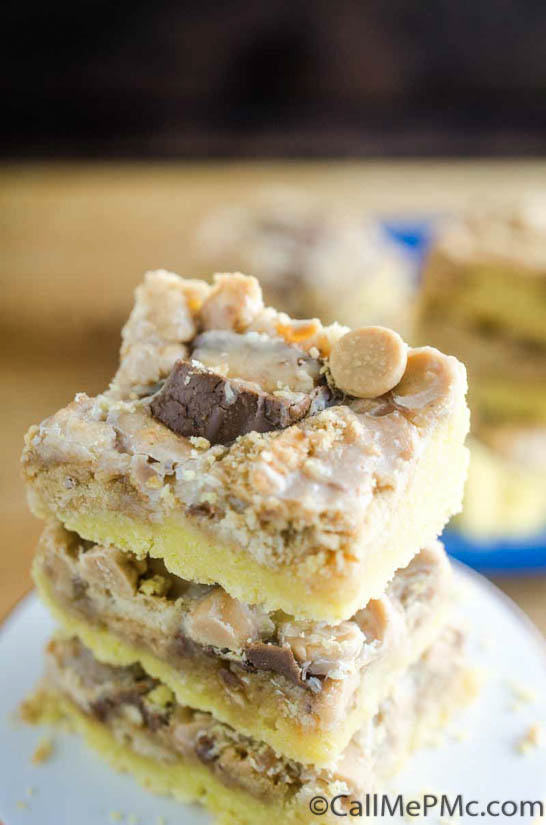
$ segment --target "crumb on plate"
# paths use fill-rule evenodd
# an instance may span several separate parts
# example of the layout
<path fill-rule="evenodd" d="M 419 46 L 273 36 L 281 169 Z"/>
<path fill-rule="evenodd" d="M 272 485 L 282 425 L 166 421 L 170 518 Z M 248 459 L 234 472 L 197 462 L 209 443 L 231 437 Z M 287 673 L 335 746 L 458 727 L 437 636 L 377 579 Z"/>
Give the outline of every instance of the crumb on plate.
<path fill-rule="evenodd" d="M 53 741 L 50 737 L 42 738 L 38 743 L 31 758 L 32 764 L 39 765 L 49 760 L 53 753 L 54 746 Z"/>
<path fill-rule="evenodd" d="M 528 753 L 531 750 L 540 746 L 542 738 L 542 730 L 539 723 L 533 723 L 528 728 L 524 734 L 517 743 L 516 748 L 519 753 L 524 754 Z"/>

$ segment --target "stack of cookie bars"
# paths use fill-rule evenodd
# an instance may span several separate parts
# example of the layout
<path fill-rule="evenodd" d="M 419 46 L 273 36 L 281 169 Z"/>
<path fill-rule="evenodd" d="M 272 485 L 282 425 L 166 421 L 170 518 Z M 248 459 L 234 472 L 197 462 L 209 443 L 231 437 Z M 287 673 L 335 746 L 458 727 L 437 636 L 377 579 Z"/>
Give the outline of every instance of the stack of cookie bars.
<path fill-rule="evenodd" d="M 469 693 L 460 632 L 448 619 L 452 571 L 437 537 L 451 515 L 459 510 L 467 466 L 465 438 L 469 424 L 464 366 L 433 348 L 410 349 L 395 332 L 380 327 L 348 328 L 294 319 L 264 305 L 257 280 L 238 274 L 217 275 L 213 285 L 160 271 L 147 274 L 123 334 L 120 367 L 108 391 L 93 399 L 84 394 L 27 434 L 23 463 L 33 513 L 48 520 L 33 566 L 37 588 L 62 629 L 49 644 L 45 679 L 26 709 L 36 719 L 68 718 L 117 768 L 130 770 L 151 789 L 202 802 L 225 823 L 299 825 L 316 820 L 308 808 L 313 796 L 344 796 L 343 805 L 381 789 L 386 778 Z"/>

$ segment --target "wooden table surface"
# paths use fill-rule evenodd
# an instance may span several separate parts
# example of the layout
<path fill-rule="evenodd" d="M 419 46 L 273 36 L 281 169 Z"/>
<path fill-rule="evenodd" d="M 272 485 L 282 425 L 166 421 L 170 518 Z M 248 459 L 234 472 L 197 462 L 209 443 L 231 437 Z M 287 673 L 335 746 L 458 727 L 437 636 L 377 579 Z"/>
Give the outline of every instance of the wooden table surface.
<path fill-rule="evenodd" d="M 4 394 L 0 412 L 1 463 L 0 468 L 0 509 L 3 530 L 0 551 L 0 617 L 4 616 L 30 585 L 28 569 L 41 524 L 27 512 L 18 464 L 25 429 L 70 400 L 76 391 L 98 392 L 105 387 L 115 368 L 120 326 L 132 303 L 132 290 L 146 269 L 163 267 L 187 276 L 202 274 L 191 242 L 196 223 L 216 204 L 250 198 L 263 186 L 293 185 L 340 203 L 350 203 L 385 214 L 405 216 L 429 215 L 459 207 L 476 197 L 514 198 L 546 179 L 546 162 L 348 162 L 279 163 L 31 164 L 0 167 L 0 231 L 2 298 L 0 305 L 0 377 Z M 505 578 L 497 581 L 546 633 L 546 579 L 539 577 Z"/>

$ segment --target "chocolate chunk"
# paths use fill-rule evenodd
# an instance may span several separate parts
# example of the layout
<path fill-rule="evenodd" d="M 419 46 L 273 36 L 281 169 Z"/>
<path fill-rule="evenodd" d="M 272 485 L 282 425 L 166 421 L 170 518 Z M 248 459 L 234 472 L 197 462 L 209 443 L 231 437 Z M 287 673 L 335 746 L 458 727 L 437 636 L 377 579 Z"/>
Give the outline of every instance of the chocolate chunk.
<path fill-rule="evenodd" d="M 142 700 L 142 696 L 135 690 L 111 695 L 106 695 L 93 702 L 91 706 L 91 711 L 99 721 L 104 722 L 123 705 L 132 705 L 137 708 L 141 713 L 147 728 L 152 731 L 156 731 L 169 723 L 169 710 L 153 710 Z"/>
<path fill-rule="evenodd" d="M 88 583 L 78 576 L 73 576 L 71 581 L 72 587 L 72 599 L 76 602 L 89 601 L 87 592 L 88 588 Z"/>
<path fill-rule="evenodd" d="M 173 657 L 185 657 L 190 655 L 195 651 L 195 646 L 182 632 L 177 632 L 174 636 L 173 642 L 170 646 L 170 652 Z"/>
<path fill-rule="evenodd" d="M 123 666 L 116 666 L 100 662 L 80 641 L 74 640 L 72 657 L 77 657 L 86 679 L 97 684 L 102 684 L 103 688 L 100 695 L 94 701 L 91 706 L 91 711 L 102 721 L 122 705 L 127 704 L 135 705 L 140 708 L 143 696 L 160 683 L 148 676 L 139 664 Z"/>
<path fill-rule="evenodd" d="M 309 411 L 317 393 L 325 396 L 324 407 L 329 397 L 328 387 L 319 387 L 310 394 L 299 393 L 292 396 L 274 396 L 237 379 L 228 379 L 192 363 L 178 360 L 160 392 L 152 399 L 151 408 L 153 416 L 174 432 L 185 437 L 196 436 L 204 437 L 212 444 L 228 444 L 240 435 L 255 431 L 263 433 L 288 427 L 304 417 Z"/>
<path fill-rule="evenodd" d="M 106 696 L 98 699 L 90 704 L 91 713 L 101 722 L 105 722 L 117 704 L 111 697 Z"/>
<path fill-rule="evenodd" d="M 294 684 L 301 685 L 305 684 L 301 677 L 301 669 L 296 660 L 290 647 L 260 642 L 255 642 L 245 649 L 245 659 L 257 670 L 261 670 L 277 672 L 282 675 Z"/>
<path fill-rule="evenodd" d="M 154 683 L 152 680 L 137 682 L 135 686 L 128 689 L 122 687 L 110 688 L 110 692 L 106 692 L 91 704 L 91 712 L 101 721 L 105 721 L 113 711 L 117 710 L 121 705 L 130 704 L 137 706 L 142 710 L 142 694 L 150 690 Z"/>
<path fill-rule="evenodd" d="M 229 668 L 226 667 L 219 670 L 219 676 L 221 680 L 228 688 L 232 689 L 237 690 L 241 689 L 242 685 L 241 681 L 236 674 L 232 672 Z"/>
<path fill-rule="evenodd" d="M 196 755 L 199 759 L 199 760 L 205 764 L 212 762 L 217 758 L 217 750 L 213 739 L 205 733 L 202 733 L 198 735 L 194 748 Z"/>

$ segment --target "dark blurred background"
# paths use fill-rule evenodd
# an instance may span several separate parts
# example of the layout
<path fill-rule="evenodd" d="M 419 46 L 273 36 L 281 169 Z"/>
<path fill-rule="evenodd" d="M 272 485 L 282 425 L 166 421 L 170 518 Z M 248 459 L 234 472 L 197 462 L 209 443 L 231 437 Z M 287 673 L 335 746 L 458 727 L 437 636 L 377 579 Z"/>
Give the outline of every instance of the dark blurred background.
<path fill-rule="evenodd" d="M 438 0 L 429 4 L 408 0 L 316 0 L 286 0 L 214 2 L 210 0 L 130 0 L 58 0 L 55 4 L 9 0 L 2 5 L 3 48 L 1 52 L 4 120 L 0 150 L 4 156 L 170 156 L 193 157 L 230 156 L 533 155 L 544 154 L 546 126 L 546 3 L 542 0 Z"/>

